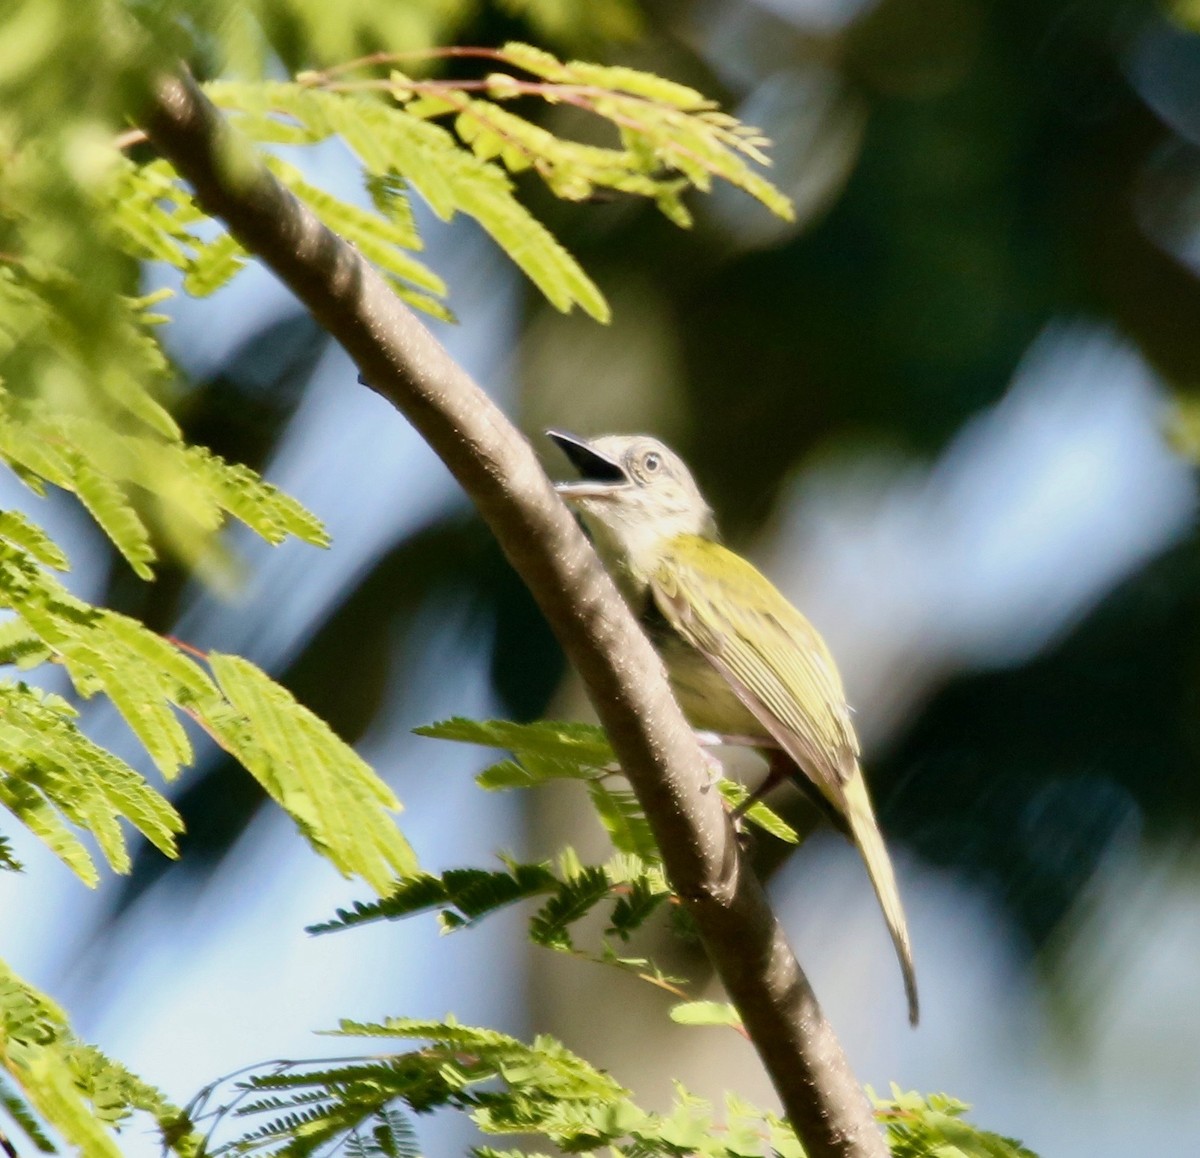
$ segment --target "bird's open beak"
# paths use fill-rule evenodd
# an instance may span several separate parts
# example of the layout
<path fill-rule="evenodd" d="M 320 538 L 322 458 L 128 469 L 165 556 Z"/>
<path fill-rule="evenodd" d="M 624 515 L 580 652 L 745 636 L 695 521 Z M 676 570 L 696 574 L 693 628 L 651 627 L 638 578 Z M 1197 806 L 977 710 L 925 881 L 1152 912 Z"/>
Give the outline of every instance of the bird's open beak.
<path fill-rule="evenodd" d="M 617 461 L 597 451 L 584 439 L 564 431 L 551 429 L 546 431 L 547 436 L 555 442 L 579 471 L 581 476 L 579 481 L 555 483 L 555 490 L 566 500 L 607 496 L 629 484 L 630 479 L 622 465 Z"/>

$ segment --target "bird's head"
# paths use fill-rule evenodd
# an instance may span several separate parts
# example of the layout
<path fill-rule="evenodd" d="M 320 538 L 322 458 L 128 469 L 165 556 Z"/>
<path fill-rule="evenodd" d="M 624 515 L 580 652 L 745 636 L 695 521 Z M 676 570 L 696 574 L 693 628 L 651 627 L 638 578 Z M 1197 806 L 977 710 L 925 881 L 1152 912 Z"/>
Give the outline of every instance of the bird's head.
<path fill-rule="evenodd" d="M 683 461 L 660 441 L 644 435 L 610 435 L 588 440 L 557 429 L 546 433 L 559 446 L 581 474 L 578 481 L 557 483 L 555 489 L 580 515 L 602 554 L 637 573 L 652 570 L 664 542 L 684 534 L 715 537 L 713 514 Z"/>

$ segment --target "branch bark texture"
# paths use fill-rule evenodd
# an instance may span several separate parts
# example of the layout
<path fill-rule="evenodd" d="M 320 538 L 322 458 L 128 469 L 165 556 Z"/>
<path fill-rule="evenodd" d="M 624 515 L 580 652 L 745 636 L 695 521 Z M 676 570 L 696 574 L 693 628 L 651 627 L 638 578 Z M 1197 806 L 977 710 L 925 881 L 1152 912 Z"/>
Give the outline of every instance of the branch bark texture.
<path fill-rule="evenodd" d="M 658 841 L 670 880 L 693 914 L 711 959 L 740 1014 L 793 1126 L 812 1158 L 882 1158 L 888 1153 L 869 1106 L 760 886 L 743 858 L 717 793 L 708 790 L 703 757 L 669 690 L 661 664 L 567 509 L 553 491 L 528 442 L 354 248 L 331 232 L 267 171 L 188 76 L 160 78 L 139 119 L 151 142 L 191 185 L 202 208 L 225 221 L 233 235 L 280 278 L 352 357 L 366 382 L 414 425 L 465 488 L 535 598 L 582 679 Z"/>

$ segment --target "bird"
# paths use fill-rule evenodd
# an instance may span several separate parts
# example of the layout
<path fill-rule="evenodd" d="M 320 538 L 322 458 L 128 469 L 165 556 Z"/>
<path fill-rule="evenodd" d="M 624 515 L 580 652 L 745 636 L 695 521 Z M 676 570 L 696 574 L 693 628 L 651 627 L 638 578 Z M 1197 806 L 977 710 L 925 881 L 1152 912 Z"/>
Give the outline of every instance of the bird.
<path fill-rule="evenodd" d="M 713 513 L 683 460 L 659 440 L 645 435 L 609 435 L 588 439 L 553 428 L 546 432 L 579 472 L 579 480 L 555 483 L 556 491 L 580 519 L 602 561 L 662 659 L 677 702 L 692 728 L 759 746 L 769 758 L 769 773 L 763 784 L 735 810 L 735 819 L 767 790 L 789 776 L 795 779 L 839 830 L 857 846 L 875 892 L 900 963 L 911 1025 L 919 1021 L 919 1001 L 910 936 L 891 861 L 877 822 L 861 766 L 860 747 L 839 673 L 830 651 L 814 627 L 754 565 L 720 543 Z"/>

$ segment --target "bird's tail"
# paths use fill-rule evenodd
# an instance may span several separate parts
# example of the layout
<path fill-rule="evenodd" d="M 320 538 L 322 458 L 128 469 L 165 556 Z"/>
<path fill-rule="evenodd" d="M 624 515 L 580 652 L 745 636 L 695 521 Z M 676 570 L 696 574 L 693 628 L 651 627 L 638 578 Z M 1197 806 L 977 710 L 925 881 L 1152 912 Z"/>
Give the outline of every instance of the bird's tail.
<path fill-rule="evenodd" d="M 846 816 L 853 839 L 864 861 L 891 935 L 902 971 L 907 999 L 910 1023 L 915 1027 L 919 1019 L 919 1004 L 914 965 L 906 921 L 890 858 L 879 829 L 861 771 L 857 770 L 844 785 Z"/>

